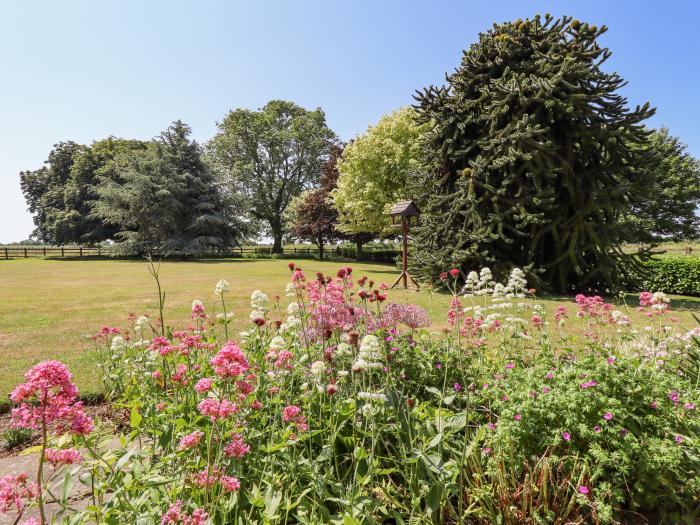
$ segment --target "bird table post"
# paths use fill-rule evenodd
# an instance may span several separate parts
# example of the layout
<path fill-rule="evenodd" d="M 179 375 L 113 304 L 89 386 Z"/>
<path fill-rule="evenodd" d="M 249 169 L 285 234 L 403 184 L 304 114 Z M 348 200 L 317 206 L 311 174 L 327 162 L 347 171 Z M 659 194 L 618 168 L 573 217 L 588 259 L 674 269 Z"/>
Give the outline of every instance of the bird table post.
<path fill-rule="evenodd" d="M 409 281 L 414 285 L 416 289 L 419 289 L 419 285 L 408 272 L 407 255 L 408 257 L 408 233 L 412 218 L 414 218 L 414 224 L 417 224 L 420 212 L 414 202 L 410 201 L 400 201 L 393 206 L 390 212 L 392 219 L 392 225 L 396 227 L 400 227 L 402 232 L 402 272 L 390 288 L 396 287 L 399 282 L 403 281 L 403 287 L 407 290 Z"/>

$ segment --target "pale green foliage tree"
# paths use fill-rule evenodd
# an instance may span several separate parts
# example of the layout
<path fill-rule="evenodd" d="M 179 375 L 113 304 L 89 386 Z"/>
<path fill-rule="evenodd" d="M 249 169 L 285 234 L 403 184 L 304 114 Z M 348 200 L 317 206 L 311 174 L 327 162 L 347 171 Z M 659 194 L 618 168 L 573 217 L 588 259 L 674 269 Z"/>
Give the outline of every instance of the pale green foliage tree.
<path fill-rule="evenodd" d="M 422 129 L 414 120 L 415 112 L 411 107 L 404 107 L 381 118 L 379 122 L 346 146 L 338 167 L 340 174 L 337 189 L 333 191 L 333 201 L 339 213 L 339 230 L 348 234 L 358 234 L 369 233 L 380 235 L 391 234 L 390 220 L 387 214 L 390 206 L 397 201 L 412 198 L 406 192 L 406 182 L 409 175 L 421 169 L 421 152 L 418 138 Z"/>

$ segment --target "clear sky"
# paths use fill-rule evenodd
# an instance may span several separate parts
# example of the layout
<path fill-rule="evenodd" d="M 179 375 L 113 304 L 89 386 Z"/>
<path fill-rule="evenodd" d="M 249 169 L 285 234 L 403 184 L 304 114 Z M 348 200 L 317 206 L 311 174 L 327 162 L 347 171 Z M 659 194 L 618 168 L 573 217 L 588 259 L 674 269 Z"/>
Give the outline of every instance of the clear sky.
<path fill-rule="evenodd" d="M 0 0 L 0 243 L 26 239 L 33 227 L 19 185 L 18 171 L 39 168 L 55 142 L 66 140 L 88 143 L 109 136 L 151 139 L 178 117 L 192 126 L 196 140 L 205 141 L 215 132 L 216 122 L 235 107 L 257 108 L 274 98 L 288 99 L 310 108 L 320 106 L 325 110 L 329 124 L 343 140 L 353 137 L 388 111 L 410 103 L 415 89 L 444 81 L 444 74 L 458 65 L 462 51 L 495 21 L 514 20 L 539 13 L 566 14 L 610 29 L 601 41 L 614 52 L 606 67 L 619 72 L 629 83 L 624 92 L 632 105 L 649 101 L 659 109 L 651 124 L 666 126 L 686 143 L 693 154 L 700 157 L 700 2 L 672 0 L 487 1 L 449 0 L 260 0 L 234 1 L 76 0 L 66 1 Z"/>

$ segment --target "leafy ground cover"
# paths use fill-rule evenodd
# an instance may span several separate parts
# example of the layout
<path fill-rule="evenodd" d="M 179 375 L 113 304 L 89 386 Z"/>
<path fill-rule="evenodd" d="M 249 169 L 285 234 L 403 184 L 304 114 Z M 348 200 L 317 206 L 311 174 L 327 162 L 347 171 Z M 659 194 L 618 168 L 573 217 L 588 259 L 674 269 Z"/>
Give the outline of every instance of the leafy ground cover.
<path fill-rule="evenodd" d="M 700 329 L 684 329 L 665 293 L 640 293 L 633 309 L 623 310 L 599 297 L 581 295 L 551 310 L 531 297 L 523 273 L 515 269 L 505 283 L 496 283 L 487 269 L 461 277 L 456 269 L 440 276 L 450 294 L 443 334 L 430 333 L 428 311 L 415 304 L 395 304 L 389 291 L 345 266 L 332 275 L 307 275 L 293 266 L 278 297 L 256 290 L 247 296 L 245 331 L 233 331 L 232 284 L 222 279 L 213 287 L 213 301 L 191 301 L 187 320 L 181 325 L 170 324 L 162 307 L 168 294 L 160 275 L 151 267 L 162 293 L 151 316 L 135 315 L 120 327 L 103 327 L 96 336 L 97 369 L 114 410 L 129 420 L 121 431 L 95 417 L 81 404 L 69 369 L 58 360 L 35 364 L 12 394 L 14 427 L 40 430 L 38 471 L 0 477 L 0 512 L 13 512 L 24 523 L 148 523 L 201 525 L 254 523 L 421 524 L 448 523 L 595 523 L 648 522 L 693 523 L 700 513 Z M 71 501 L 76 492 L 93 503 L 77 508 Z M 456 281 L 466 277 L 464 290 Z"/>
<path fill-rule="evenodd" d="M 30 259 L 0 261 L 0 355 L 8 356 L 0 367 L 0 390 L 5 396 L 21 379 L 24 371 L 41 360 L 60 359 L 70 367 L 81 390 L 86 393 L 101 391 L 99 379 L 94 372 L 95 360 L 94 346 L 89 337 L 102 325 L 118 326 L 124 323 L 130 313 L 154 315 L 157 303 L 146 262 L 135 260 L 95 260 L 73 261 Z M 160 274 L 163 285 L 167 291 L 166 318 L 174 324 L 182 324 L 188 319 L 192 298 L 207 302 L 213 298 L 212 283 L 223 277 L 230 281 L 229 306 L 232 316 L 232 330 L 237 331 L 247 326 L 250 290 L 255 287 L 273 296 L 283 289 L 287 281 L 285 260 L 233 260 L 227 259 L 186 262 L 162 262 Z M 450 301 L 450 295 L 424 290 L 420 292 L 396 290 L 391 293 L 392 300 L 401 303 L 414 303 L 426 309 L 431 317 L 433 332 L 439 332 L 446 327 L 446 311 Z M 357 274 L 366 275 L 377 282 L 393 282 L 397 271 L 390 265 L 351 263 Z M 700 299 L 673 297 L 674 310 L 683 326 L 692 326 L 691 312 L 700 310 Z M 299 261 L 300 266 L 312 276 L 316 272 L 333 273 L 338 262 Z M 550 310 L 573 301 L 573 297 L 544 297 L 537 300 Z M 586 324 L 574 318 L 569 328 L 573 334 L 583 334 Z M 634 321 L 642 318 L 633 308 L 625 311 Z"/>

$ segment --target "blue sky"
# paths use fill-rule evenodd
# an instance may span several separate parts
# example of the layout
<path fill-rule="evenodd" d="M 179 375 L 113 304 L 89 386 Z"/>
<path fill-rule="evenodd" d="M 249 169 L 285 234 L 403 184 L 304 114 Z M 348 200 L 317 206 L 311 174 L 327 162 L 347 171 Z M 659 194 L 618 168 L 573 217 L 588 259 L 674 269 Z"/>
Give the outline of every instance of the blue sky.
<path fill-rule="evenodd" d="M 345 140 L 361 132 L 383 114 L 411 102 L 414 90 L 443 81 L 444 74 L 457 66 L 463 50 L 494 22 L 524 18 L 538 13 L 567 14 L 610 29 L 601 41 L 614 52 L 606 67 L 619 72 L 630 84 L 623 90 L 632 105 L 649 101 L 658 108 L 651 125 L 666 126 L 684 141 L 695 156 L 700 156 L 700 38 L 700 3 L 691 1 L 597 0 L 563 1 L 371 0 L 335 1 L 329 0 L 167 1 L 7 1 L 0 5 L 0 243 L 26 239 L 33 228 L 19 186 L 18 171 L 39 168 L 54 143 L 66 139 L 86 143 L 111 135 L 150 139 L 178 117 L 191 125 L 196 139 L 204 141 L 213 135 L 217 121 L 235 107 L 257 108 L 274 98 L 289 99 L 307 107 L 323 107 L 330 126 Z"/>

